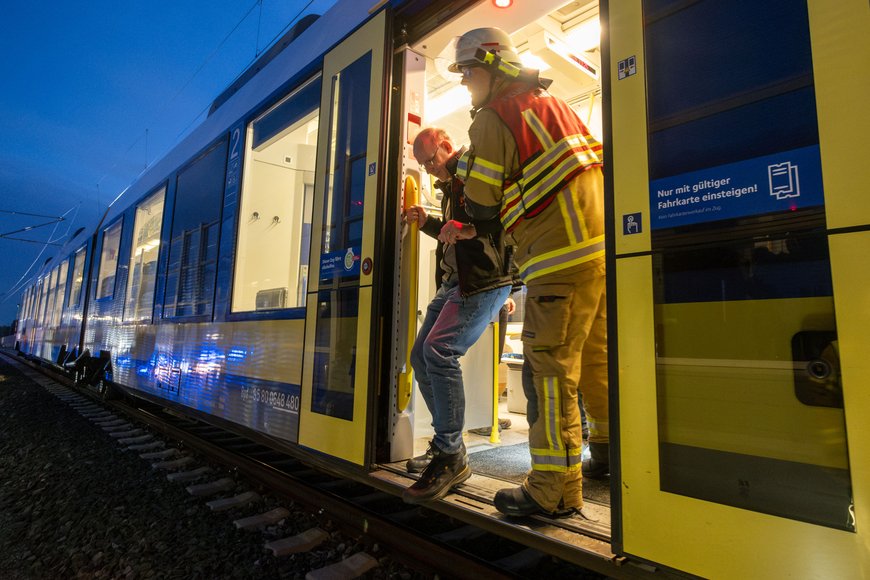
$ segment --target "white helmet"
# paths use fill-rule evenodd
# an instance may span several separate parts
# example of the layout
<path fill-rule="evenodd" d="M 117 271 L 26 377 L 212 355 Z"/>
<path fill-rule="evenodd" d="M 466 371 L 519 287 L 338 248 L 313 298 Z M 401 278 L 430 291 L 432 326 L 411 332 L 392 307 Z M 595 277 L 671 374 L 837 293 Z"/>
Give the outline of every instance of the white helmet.
<path fill-rule="evenodd" d="M 478 51 L 491 52 L 500 57 L 502 61 L 512 63 L 518 66 L 522 66 L 521 61 L 507 33 L 500 28 L 489 27 L 470 30 L 455 40 L 455 61 L 447 67 L 449 71 L 455 73 L 460 72 L 458 67 L 476 64 L 488 64 L 479 58 Z"/>

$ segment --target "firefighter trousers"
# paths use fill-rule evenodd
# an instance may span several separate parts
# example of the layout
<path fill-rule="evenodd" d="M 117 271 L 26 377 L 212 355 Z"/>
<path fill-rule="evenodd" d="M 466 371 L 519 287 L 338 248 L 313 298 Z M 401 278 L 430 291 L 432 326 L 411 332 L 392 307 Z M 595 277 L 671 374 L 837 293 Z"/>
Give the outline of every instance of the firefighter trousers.
<path fill-rule="evenodd" d="M 608 443 L 608 407 L 605 276 L 602 265 L 583 270 L 567 280 L 564 275 L 535 279 L 528 284 L 523 335 L 525 362 L 522 383 L 528 400 L 529 439 L 532 468 L 523 485 L 532 498 L 548 512 L 583 507 L 581 465 L 582 437 L 581 418 L 578 403 L 578 386 L 582 394 L 592 442 Z"/>

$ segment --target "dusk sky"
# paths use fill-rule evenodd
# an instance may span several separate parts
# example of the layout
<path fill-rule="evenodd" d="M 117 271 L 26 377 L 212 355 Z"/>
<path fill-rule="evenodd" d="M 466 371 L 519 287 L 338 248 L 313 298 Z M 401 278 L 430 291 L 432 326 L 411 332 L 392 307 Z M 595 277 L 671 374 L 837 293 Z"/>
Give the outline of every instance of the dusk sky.
<path fill-rule="evenodd" d="M 23 279 L 56 252 L 66 237 L 104 212 L 108 204 L 146 168 L 168 152 L 177 141 L 203 120 L 212 100 L 302 15 L 325 12 L 334 0 L 269 0 L 255 1 L 205 0 L 113 2 L 96 0 L 85 2 L 6 2 L 0 45 L 0 77 L 3 83 L 0 121 L 0 327 L 15 319 Z M 21 214 L 64 217 L 64 221 L 23 232 L 17 230 L 53 221 L 49 218 Z"/>

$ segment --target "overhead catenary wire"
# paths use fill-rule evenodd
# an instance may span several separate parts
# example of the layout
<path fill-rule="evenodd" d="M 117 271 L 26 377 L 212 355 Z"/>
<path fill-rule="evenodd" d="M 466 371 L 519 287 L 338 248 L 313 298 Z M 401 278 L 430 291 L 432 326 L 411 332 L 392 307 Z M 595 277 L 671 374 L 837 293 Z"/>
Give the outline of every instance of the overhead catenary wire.
<path fill-rule="evenodd" d="M 48 218 L 52 218 L 58 220 L 64 219 L 62 217 L 24 212 L 0 209 L 0 213 L 5 213 L 5 214 L 25 216 L 31 217 Z"/>
<path fill-rule="evenodd" d="M 62 214 L 59 219 L 55 222 L 55 226 L 48 238 L 47 242 L 42 242 L 43 246 L 25 271 L 21 276 L 7 291 L 2 294 L 0 301 L 5 302 L 18 293 L 29 280 L 29 276 L 31 272 L 40 261 L 43 256 L 50 246 L 55 246 L 59 240 L 61 240 L 67 236 L 82 204 L 80 203 Z M 56 238 L 54 236 L 63 221 L 67 226 L 66 231 L 60 236 Z M 67 220 L 67 216 L 72 212 L 75 212 L 71 218 Z"/>

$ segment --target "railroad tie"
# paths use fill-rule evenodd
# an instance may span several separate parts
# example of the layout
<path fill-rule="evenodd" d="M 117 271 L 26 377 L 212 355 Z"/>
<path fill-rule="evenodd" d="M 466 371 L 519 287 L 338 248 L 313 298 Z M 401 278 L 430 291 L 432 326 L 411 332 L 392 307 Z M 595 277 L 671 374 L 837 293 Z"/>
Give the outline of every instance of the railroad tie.
<path fill-rule="evenodd" d="M 320 528 L 312 528 L 297 535 L 266 543 L 265 548 L 273 553 L 274 556 L 281 557 L 296 553 L 306 552 L 321 544 L 329 537 L 328 533 Z"/>
<path fill-rule="evenodd" d="M 207 483 L 188 486 L 186 489 L 190 495 L 199 496 L 205 496 L 214 495 L 231 490 L 235 487 L 235 483 L 232 478 L 224 478 Z"/>
<path fill-rule="evenodd" d="M 161 451 L 156 451 L 139 454 L 139 458 L 149 460 L 154 459 L 168 459 L 173 457 L 179 454 L 181 452 L 176 448 L 172 447 Z"/>
<path fill-rule="evenodd" d="M 247 491 L 232 497 L 210 501 L 205 504 L 213 511 L 218 512 L 225 511 L 230 509 L 247 506 L 260 500 L 260 495 L 253 491 Z"/>
<path fill-rule="evenodd" d="M 126 419 L 122 418 L 112 418 L 107 420 L 94 421 L 94 424 L 99 426 L 103 428 L 121 425 L 131 425 Z"/>
<path fill-rule="evenodd" d="M 174 460 L 152 463 L 152 468 L 155 469 L 173 471 L 187 466 L 195 461 L 195 457 L 187 455 Z"/>
<path fill-rule="evenodd" d="M 80 414 L 84 417 L 88 419 L 92 422 L 108 418 L 118 418 L 110 411 L 103 411 L 101 412 L 81 412 Z"/>
<path fill-rule="evenodd" d="M 165 447 L 165 442 L 160 440 L 155 440 L 150 442 L 138 444 L 131 445 L 125 448 L 125 451 L 148 451 Z"/>
<path fill-rule="evenodd" d="M 115 433 L 132 429 L 133 425 L 127 422 L 122 420 L 122 423 L 114 425 L 102 426 L 101 429 L 108 433 Z"/>
<path fill-rule="evenodd" d="M 207 466 L 203 466 L 193 470 L 171 473 L 166 476 L 168 481 L 175 482 L 188 482 L 193 481 L 211 472 L 211 468 Z"/>
<path fill-rule="evenodd" d="M 146 433 L 142 428 L 136 428 L 128 431 L 110 432 L 109 435 L 110 437 L 118 439 L 123 438 L 128 438 L 135 437 Z"/>
<path fill-rule="evenodd" d="M 311 571 L 306 574 L 306 580 L 345 580 L 358 577 L 378 566 L 378 560 L 364 552 L 358 552 L 340 562 Z"/>
<path fill-rule="evenodd" d="M 253 530 L 270 525 L 275 525 L 290 515 L 290 511 L 283 507 L 278 507 L 267 512 L 235 520 L 234 525 L 237 529 L 244 530 Z"/>
<path fill-rule="evenodd" d="M 122 439 L 117 440 L 119 444 L 126 445 L 131 445 L 143 443 L 150 441 L 154 438 L 152 434 L 146 434 L 141 436 Z"/>

